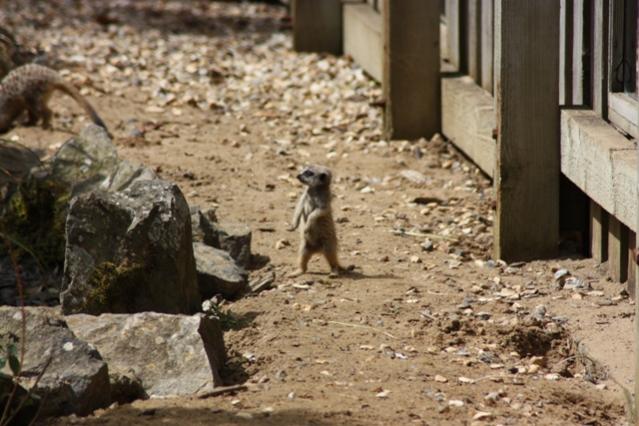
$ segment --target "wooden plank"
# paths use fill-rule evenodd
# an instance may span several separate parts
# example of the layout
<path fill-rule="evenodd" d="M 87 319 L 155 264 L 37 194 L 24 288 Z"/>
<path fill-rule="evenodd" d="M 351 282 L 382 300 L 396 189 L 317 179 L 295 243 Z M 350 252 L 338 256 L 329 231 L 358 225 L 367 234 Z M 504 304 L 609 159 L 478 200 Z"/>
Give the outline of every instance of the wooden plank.
<path fill-rule="evenodd" d="M 595 202 L 591 200 L 590 203 L 590 253 L 594 260 L 600 263 L 602 263 L 608 260 L 608 213 Z"/>
<path fill-rule="evenodd" d="M 441 104 L 439 30 L 440 10 L 438 1 L 406 0 L 399 1 L 384 0 L 384 38 L 383 89 L 385 104 L 384 124 L 386 137 L 390 139 L 416 139 L 422 137 L 428 138 L 441 131 Z"/>
<path fill-rule="evenodd" d="M 376 80 L 381 82 L 383 74 L 383 23 L 382 16 L 373 10 L 369 5 L 364 3 L 360 4 L 343 4 L 344 16 L 344 52 L 352 57 L 364 70 Z"/>
<path fill-rule="evenodd" d="M 634 259 L 634 255 L 636 244 L 636 233 L 629 230 L 628 237 L 628 250 L 627 254 L 628 258 L 627 262 L 628 266 L 627 281 L 627 290 L 631 298 L 635 301 L 635 285 L 637 269 L 637 264 Z"/>
<path fill-rule="evenodd" d="M 560 0 L 560 31 L 559 64 L 559 105 L 572 105 L 572 81 L 573 39 L 573 0 Z"/>
<path fill-rule="evenodd" d="M 497 165 L 495 174 L 497 206 L 495 229 L 495 256 L 506 261 L 551 257 L 557 254 L 559 235 L 559 176 L 560 172 L 558 91 L 559 87 L 559 3 L 555 0 L 495 0 L 495 53 L 497 132 Z"/>
<path fill-rule="evenodd" d="M 468 4 L 467 9 L 467 29 L 466 33 L 467 47 L 466 52 L 467 56 L 466 61 L 468 68 L 468 74 L 477 84 L 481 84 L 481 13 L 480 0 L 466 0 Z"/>
<path fill-rule="evenodd" d="M 493 92 L 493 82 L 494 78 L 493 71 L 493 51 L 494 47 L 493 38 L 494 23 L 493 18 L 494 0 L 481 0 L 481 86 L 486 90 L 492 94 Z"/>
<path fill-rule="evenodd" d="M 584 72 L 584 54 L 586 49 L 584 35 L 585 0 L 573 0 L 573 13 L 572 18 L 573 22 L 572 29 L 572 67 L 571 71 L 572 93 L 571 105 L 584 105 L 584 81 L 585 77 Z"/>
<path fill-rule="evenodd" d="M 293 28 L 293 47 L 295 51 L 302 52 L 324 52 L 338 55 L 342 53 L 342 6 L 340 0 L 324 0 L 320 1 L 312 0 L 294 0 L 292 6 Z"/>
<path fill-rule="evenodd" d="M 461 62 L 460 57 L 460 0 L 446 0 L 446 5 L 447 35 L 448 40 L 447 44 L 448 52 L 448 62 L 455 67 L 456 70 L 459 70 Z"/>
<path fill-rule="evenodd" d="M 637 172 L 639 168 L 633 143 L 625 138 L 608 123 L 602 119 L 593 111 L 581 109 L 577 110 L 563 109 L 561 113 L 561 171 L 565 175 L 601 207 L 634 231 L 638 212 L 636 205 L 637 194 L 636 190 Z"/>
<path fill-rule="evenodd" d="M 496 144 L 492 134 L 496 124 L 496 119 L 494 99 L 484 90 L 475 84 L 469 76 L 462 77 L 445 77 L 441 78 L 442 90 L 442 129 L 445 136 L 449 139 L 489 176 L 493 178 L 495 166 Z"/>
<path fill-rule="evenodd" d="M 612 215 L 609 219 L 609 228 L 608 247 L 609 259 L 608 263 L 609 275 L 614 281 L 622 283 L 627 281 L 628 261 L 628 228 L 615 218 Z"/>
<path fill-rule="evenodd" d="M 635 138 L 639 138 L 639 129 L 638 125 L 639 121 L 639 110 L 637 107 L 637 100 L 625 93 L 608 93 L 608 114 L 611 121 L 619 128 Z"/>
<path fill-rule="evenodd" d="M 592 67 L 592 103 L 594 111 L 600 116 L 605 119 L 607 118 L 608 73 L 608 65 L 609 61 L 608 56 L 609 47 L 608 40 L 609 12 L 609 1 L 593 1 L 593 16 L 592 39 L 593 48 Z"/>

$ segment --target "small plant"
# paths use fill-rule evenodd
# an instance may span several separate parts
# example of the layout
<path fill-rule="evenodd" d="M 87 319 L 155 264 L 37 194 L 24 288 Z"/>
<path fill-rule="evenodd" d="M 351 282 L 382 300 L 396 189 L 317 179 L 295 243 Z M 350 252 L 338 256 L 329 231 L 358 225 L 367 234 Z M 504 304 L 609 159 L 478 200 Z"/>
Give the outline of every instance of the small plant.
<path fill-rule="evenodd" d="M 10 334 L 8 337 L 7 342 L 0 341 L 0 374 L 4 374 L 1 372 L 3 371 L 8 362 L 9 367 L 11 371 L 14 376 L 18 375 L 20 371 L 20 361 L 18 357 L 18 348 L 17 343 L 18 339 L 16 335 Z"/>

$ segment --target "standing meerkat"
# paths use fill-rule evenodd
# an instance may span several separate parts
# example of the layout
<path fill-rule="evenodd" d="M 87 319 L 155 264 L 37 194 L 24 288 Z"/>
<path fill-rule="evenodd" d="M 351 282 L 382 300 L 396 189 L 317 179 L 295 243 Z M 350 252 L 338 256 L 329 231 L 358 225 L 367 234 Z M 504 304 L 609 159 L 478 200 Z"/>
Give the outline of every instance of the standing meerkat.
<path fill-rule="evenodd" d="M 331 203 L 332 194 L 330 188 L 332 175 L 329 169 L 323 166 L 311 165 L 304 168 L 297 178 L 306 186 L 295 208 L 292 226 L 288 229 L 292 231 L 300 227 L 301 238 L 299 260 L 299 269 L 291 276 L 297 276 L 306 273 L 308 263 L 313 254 L 322 253 L 331 267 L 331 276 L 336 276 L 345 270 L 339 263 L 337 255 L 337 238 L 332 214 Z"/>
<path fill-rule="evenodd" d="M 7 132 L 15 121 L 26 111 L 28 115 L 27 125 L 35 125 L 42 119 L 42 128 L 49 128 L 52 113 L 47 104 L 54 91 L 59 90 L 73 98 L 85 111 L 94 123 L 108 131 L 105 124 L 90 104 L 72 85 L 68 83 L 55 71 L 47 67 L 36 64 L 27 64 L 14 69 L 0 82 L 0 132 Z"/>

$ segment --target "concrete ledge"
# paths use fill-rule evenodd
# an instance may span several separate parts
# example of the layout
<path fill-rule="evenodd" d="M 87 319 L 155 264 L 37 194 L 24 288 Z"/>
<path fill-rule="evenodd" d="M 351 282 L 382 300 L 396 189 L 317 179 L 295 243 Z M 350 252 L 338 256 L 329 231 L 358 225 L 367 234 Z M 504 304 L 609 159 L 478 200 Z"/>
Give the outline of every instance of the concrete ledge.
<path fill-rule="evenodd" d="M 636 151 L 632 143 L 624 137 L 594 112 L 589 110 L 564 109 L 561 113 L 561 171 L 566 176 L 599 205 L 633 231 L 637 231 L 637 172 L 639 165 Z"/>
<path fill-rule="evenodd" d="M 352 56 L 355 61 L 372 77 L 380 83 L 382 80 L 383 58 L 383 24 L 382 15 L 374 10 L 370 5 L 365 3 L 355 4 L 344 3 L 343 6 L 343 31 L 344 53 Z"/>
<path fill-rule="evenodd" d="M 493 177 L 496 163 L 496 143 L 493 137 L 493 130 L 496 126 L 496 115 L 493 97 L 486 91 L 480 87 L 468 76 L 461 77 L 442 77 L 442 127 L 444 135 L 449 139 L 485 172 L 488 176 Z"/>

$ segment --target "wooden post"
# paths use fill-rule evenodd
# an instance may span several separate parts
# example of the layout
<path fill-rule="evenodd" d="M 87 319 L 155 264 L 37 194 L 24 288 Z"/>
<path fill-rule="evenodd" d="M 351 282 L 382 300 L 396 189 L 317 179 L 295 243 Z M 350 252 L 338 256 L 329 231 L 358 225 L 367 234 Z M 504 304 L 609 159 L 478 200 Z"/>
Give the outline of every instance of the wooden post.
<path fill-rule="evenodd" d="M 385 134 L 388 139 L 414 139 L 422 137 L 429 138 L 441 129 L 441 102 L 439 20 L 440 10 L 438 1 L 408 0 L 395 1 L 384 0 L 384 40 L 383 89 L 385 101 Z"/>
<path fill-rule="evenodd" d="M 628 229 L 618 220 L 613 216 L 609 216 L 609 223 L 608 252 L 609 259 L 608 264 L 610 277 L 615 281 L 621 283 L 625 282 L 627 279 L 628 265 L 627 266 L 628 258 L 627 252 L 628 250 Z"/>
<path fill-rule="evenodd" d="M 637 269 L 637 265 L 634 259 L 634 255 L 636 244 L 636 235 L 633 231 L 629 231 L 628 236 L 628 248 L 627 253 L 628 257 L 627 262 L 627 290 L 631 298 L 631 299 L 635 300 L 635 285 Z"/>
<path fill-rule="evenodd" d="M 447 38 L 448 60 L 458 71 L 461 64 L 460 53 L 461 55 L 460 30 L 460 0 L 445 0 L 446 21 L 447 29 Z"/>
<path fill-rule="evenodd" d="M 560 145 L 558 93 L 559 81 L 559 3 L 555 0 L 495 0 L 495 82 L 497 126 L 497 163 L 495 180 L 497 200 L 497 211 L 495 225 L 495 257 L 509 261 L 552 257 L 557 253 L 559 237 L 559 207 Z"/>
<path fill-rule="evenodd" d="M 466 51 L 467 57 L 466 61 L 468 69 L 468 74 L 479 86 L 481 83 L 481 8 L 480 0 L 468 0 L 467 13 L 467 30 L 466 35 L 467 39 L 466 46 L 467 47 Z"/>
<path fill-rule="evenodd" d="M 608 52 L 609 46 L 608 42 L 609 10 L 609 1 L 593 1 L 593 16 L 592 43 L 593 47 L 592 76 L 593 87 L 592 98 L 593 109 L 606 120 L 608 103 L 607 97 L 609 87 L 608 80 Z"/>
<path fill-rule="evenodd" d="M 591 255 L 598 263 L 602 263 L 608 260 L 608 213 L 604 210 L 598 204 L 591 200 L 590 203 L 590 251 Z"/>
<path fill-rule="evenodd" d="M 330 53 L 338 55 L 342 53 L 342 11 L 341 0 L 293 0 L 292 6 L 293 26 L 293 47 L 295 51 L 302 52 L 319 52 Z"/>

